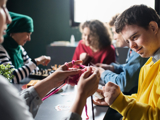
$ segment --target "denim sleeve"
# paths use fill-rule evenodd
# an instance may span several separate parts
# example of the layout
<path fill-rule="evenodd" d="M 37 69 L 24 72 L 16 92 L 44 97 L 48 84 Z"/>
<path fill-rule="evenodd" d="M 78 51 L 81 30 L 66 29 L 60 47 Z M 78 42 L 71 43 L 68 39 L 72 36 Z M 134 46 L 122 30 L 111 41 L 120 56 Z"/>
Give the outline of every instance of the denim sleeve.
<path fill-rule="evenodd" d="M 120 88 L 122 92 L 127 93 L 131 92 L 131 91 L 135 92 L 137 91 L 138 83 L 139 72 L 141 68 L 145 63 L 148 59 L 149 58 L 144 58 L 140 57 L 137 53 L 133 52 L 132 56 L 131 56 L 126 64 L 119 65 L 115 64 L 111 64 L 114 66 L 115 70 L 114 72 L 107 70 L 102 73 L 101 76 L 102 81 L 106 82 L 105 83 L 109 82 L 109 81 L 114 83 L 118 85 L 119 85 Z"/>
<path fill-rule="evenodd" d="M 114 73 L 121 74 L 119 73 L 123 72 L 123 67 L 127 64 L 124 64 L 120 65 L 122 64 L 111 63 L 110 65 L 114 66 Z"/>
<path fill-rule="evenodd" d="M 34 87 L 29 87 L 31 88 L 25 89 L 20 93 L 20 96 L 24 99 L 25 99 L 26 104 L 29 106 L 29 110 L 31 113 L 33 117 L 35 117 L 38 111 L 39 107 L 42 102 L 42 101 L 39 96 L 37 92 L 35 91 Z"/>

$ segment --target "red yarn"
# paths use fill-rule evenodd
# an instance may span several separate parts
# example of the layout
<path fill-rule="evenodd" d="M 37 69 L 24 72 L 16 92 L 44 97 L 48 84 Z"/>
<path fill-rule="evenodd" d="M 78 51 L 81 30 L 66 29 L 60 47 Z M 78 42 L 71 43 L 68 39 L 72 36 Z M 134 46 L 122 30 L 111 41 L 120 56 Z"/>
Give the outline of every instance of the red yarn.
<path fill-rule="evenodd" d="M 72 86 L 77 85 L 78 81 L 79 81 L 79 79 L 82 73 L 83 73 L 88 70 L 87 69 L 86 66 L 74 65 L 71 69 L 68 70 L 79 69 L 82 68 L 80 73 L 76 75 L 71 75 L 71 76 L 69 76 L 65 81 L 68 84 L 72 85 Z M 83 67 L 83 68 L 82 67 Z"/>

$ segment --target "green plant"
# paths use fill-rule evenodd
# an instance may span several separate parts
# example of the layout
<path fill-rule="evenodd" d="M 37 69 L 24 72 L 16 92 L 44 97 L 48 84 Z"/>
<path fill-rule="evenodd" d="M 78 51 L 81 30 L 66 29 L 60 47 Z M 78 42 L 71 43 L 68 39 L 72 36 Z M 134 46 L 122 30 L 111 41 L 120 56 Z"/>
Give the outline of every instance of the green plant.
<path fill-rule="evenodd" d="M 9 64 L 7 65 L 5 65 L 1 64 L 0 67 L 0 74 L 7 78 L 10 82 L 11 78 L 12 80 L 14 76 L 12 73 L 13 71 L 13 68 L 12 70 Z"/>

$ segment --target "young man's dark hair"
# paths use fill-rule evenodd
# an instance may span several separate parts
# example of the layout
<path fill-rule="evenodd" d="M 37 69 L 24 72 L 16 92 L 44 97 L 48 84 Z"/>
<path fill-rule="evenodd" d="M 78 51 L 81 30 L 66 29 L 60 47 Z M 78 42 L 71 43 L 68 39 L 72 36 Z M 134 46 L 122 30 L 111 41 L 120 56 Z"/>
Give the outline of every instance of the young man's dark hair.
<path fill-rule="evenodd" d="M 116 20 L 115 24 L 116 32 L 118 33 L 122 31 L 126 24 L 127 25 L 134 25 L 134 24 L 144 28 L 147 29 L 148 29 L 148 26 L 151 21 L 153 21 L 157 22 L 159 29 L 160 27 L 160 18 L 156 11 L 153 9 L 147 6 L 142 4 L 143 5 L 135 5 L 129 8 L 122 13 Z"/>

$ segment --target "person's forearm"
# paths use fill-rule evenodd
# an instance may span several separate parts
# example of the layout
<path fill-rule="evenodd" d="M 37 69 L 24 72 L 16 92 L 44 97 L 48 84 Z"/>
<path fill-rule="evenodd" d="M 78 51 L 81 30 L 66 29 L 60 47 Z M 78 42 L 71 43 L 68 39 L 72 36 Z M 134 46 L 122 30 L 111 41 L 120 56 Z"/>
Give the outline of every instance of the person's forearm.
<path fill-rule="evenodd" d="M 74 113 L 76 113 L 80 115 L 81 117 L 82 111 L 86 103 L 86 98 L 83 98 L 85 97 L 81 95 L 77 95 L 75 100 L 72 106 L 70 111 Z"/>
<path fill-rule="evenodd" d="M 42 100 L 43 96 L 44 98 L 45 96 L 53 87 L 53 85 L 52 80 L 49 80 L 49 78 L 45 78 L 45 79 L 36 84 L 34 87 L 36 91 Z"/>

